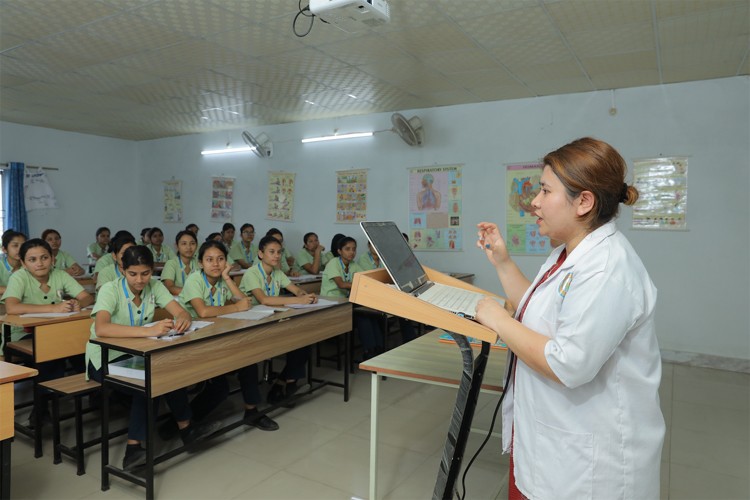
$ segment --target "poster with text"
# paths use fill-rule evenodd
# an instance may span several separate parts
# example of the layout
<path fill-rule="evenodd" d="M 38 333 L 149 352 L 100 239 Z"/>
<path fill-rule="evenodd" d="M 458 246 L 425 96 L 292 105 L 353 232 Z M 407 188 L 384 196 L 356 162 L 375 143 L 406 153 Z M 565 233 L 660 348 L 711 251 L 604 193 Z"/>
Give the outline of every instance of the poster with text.
<path fill-rule="evenodd" d="M 409 168 L 409 241 L 412 248 L 416 250 L 447 251 L 457 251 L 462 249 L 462 167 L 458 165 Z"/>
<path fill-rule="evenodd" d="M 368 171 L 364 169 L 359 170 L 337 171 L 336 223 L 356 223 L 366 220 L 366 213 L 367 177 Z"/>
<path fill-rule="evenodd" d="M 226 177 L 212 177 L 212 182 L 211 187 L 212 191 L 211 204 L 211 216 L 209 220 L 219 222 L 231 222 L 233 213 L 233 199 L 235 178 Z"/>
<path fill-rule="evenodd" d="M 270 220 L 289 221 L 293 220 L 294 197 L 295 181 L 295 174 L 282 172 L 269 172 L 268 183 L 268 201 L 266 218 Z"/>
<path fill-rule="evenodd" d="M 642 159 L 634 161 L 634 184 L 639 192 L 639 198 L 633 207 L 633 217 L 632 228 L 637 229 L 670 230 L 686 230 L 688 157 L 663 157 L 661 158 Z"/>
<path fill-rule="evenodd" d="M 509 254 L 516 255 L 547 255 L 550 250 L 550 243 L 548 238 L 539 234 L 538 228 L 531 203 L 540 191 L 540 180 L 544 164 L 538 163 L 506 165 L 507 204 L 506 211 L 506 244 Z"/>
<path fill-rule="evenodd" d="M 163 191 L 164 211 L 163 222 L 182 222 L 183 214 L 183 209 L 181 196 L 182 192 L 182 182 L 178 180 L 163 181 Z"/>

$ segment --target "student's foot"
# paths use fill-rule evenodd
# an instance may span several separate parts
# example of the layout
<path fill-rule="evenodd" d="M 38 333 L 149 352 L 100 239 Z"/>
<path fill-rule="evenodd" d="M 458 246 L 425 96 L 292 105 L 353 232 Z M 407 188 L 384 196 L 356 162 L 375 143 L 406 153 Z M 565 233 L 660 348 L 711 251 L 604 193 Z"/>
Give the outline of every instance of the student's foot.
<path fill-rule="evenodd" d="M 187 427 L 179 431 L 183 444 L 188 445 L 206 438 L 213 434 L 221 428 L 221 422 L 208 422 L 203 424 L 198 424 L 192 423 Z"/>
<path fill-rule="evenodd" d="M 141 444 L 128 444 L 126 448 L 125 455 L 123 461 L 123 471 L 131 471 L 146 464 L 146 450 L 139 445 Z"/>
<path fill-rule="evenodd" d="M 285 399 L 285 389 L 284 385 L 278 383 L 274 383 L 268 393 L 267 398 L 267 402 L 270 404 L 277 404 Z"/>
<path fill-rule="evenodd" d="M 157 432 L 160 438 L 164 441 L 169 441 L 173 439 L 178 433 L 179 429 L 175 420 L 171 418 L 168 418 L 157 427 Z"/>
<path fill-rule="evenodd" d="M 262 414 L 255 408 L 253 409 L 246 409 L 244 415 L 244 421 L 246 425 L 253 426 L 264 431 L 275 431 L 279 429 L 279 426 L 276 422 L 266 415 Z"/>

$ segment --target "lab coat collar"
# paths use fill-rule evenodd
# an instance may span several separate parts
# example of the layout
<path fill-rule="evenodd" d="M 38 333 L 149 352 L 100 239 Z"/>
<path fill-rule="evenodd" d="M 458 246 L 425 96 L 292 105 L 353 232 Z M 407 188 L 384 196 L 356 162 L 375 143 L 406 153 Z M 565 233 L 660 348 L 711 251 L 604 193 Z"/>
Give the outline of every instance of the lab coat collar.
<path fill-rule="evenodd" d="M 560 269 L 561 270 L 572 267 L 590 251 L 607 238 L 613 235 L 617 230 L 614 218 L 587 235 L 566 258 Z"/>

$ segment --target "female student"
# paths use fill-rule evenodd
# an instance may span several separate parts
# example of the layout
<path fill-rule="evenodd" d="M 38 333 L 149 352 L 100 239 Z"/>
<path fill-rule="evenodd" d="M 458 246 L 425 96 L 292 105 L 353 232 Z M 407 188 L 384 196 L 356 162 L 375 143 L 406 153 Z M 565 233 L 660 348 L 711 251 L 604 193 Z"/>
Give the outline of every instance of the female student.
<path fill-rule="evenodd" d="M 275 228 L 272 228 L 267 231 L 266 236 L 272 236 L 278 240 L 282 247 L 282 257 L 279 262 L 280 268 L 283 272 L 289 276 L 297 276 L 300 274 L 291 268 L 295 261 L 293 257 L 288 254 L 284 246 L 284 239 L 283 235 L 279 229 Z"/>
<path fill-rule="evenodd" d="M 345 235 L 340 233 L 336 233 L 332 238 L 331 243 L 330 250 L 323 253 L 322 256 L 322 260 L 326 260 L 326 264 L 321 266 L 321 270 L 324 270 L 328 262 L 338 256 L 337 251 L 338 246 L 338 242 L 340 239 L 345 237 Z"/>
<path fill-rule="evenodd" d="M 54 258 L 54 269 L 62 270 L 73 276 L 80 276 L 84 274 L 84 270 L 75 260 L 72 255 L 60 249 L 61 245 L 61 235 L 56 229 L 47 229 L 42 233 L 41 238 L 49 244 Z"/>
<path fill-rule="evenodd" d="M 124 276 L 102 286 L 97 295 L 97 302 L 91 314 L 94 319 L 91 329 L 91 339 L 114 337 L 148 337 L 165 335 L 173 329 L 182 333 L 190 326 L 191 320 L 189 313 L 179 304 L 159 281 L 152 278 L 154 260 L 152 252 L 144 246 L 132 246 L 125 251 L 122 258 Z M 138 393 L 132 397 L 127 445 L 123 462 L 123 470 L 130 471 L 144 464 L 146 460 L 146 450 L 140 446 L 146 438 L 147 417 L 146 398 Z M 177 423 L 183 443 L 188 444 L 211 434 L 221 425 L 217 422 L 207 425 L 191 424 L 192 417 L 186 389 L 180 389 L 165 395 L 166 400 Z M 103 379 L 101 347 L 88 341 L 86 352 L 87 376 L 99 382 Z M 144 327 L 153 319 L 155 307 L 165 308 L 174 318 L 162 320 L 152 327 Z M 129 356 L 110 349 L 108 362 L 112 362 Z"/>
<path fill-rule="evenodd" d="M 502 412 L 503 448 L 511 453 L 508 493 L 534 498 L 659 498 L 661 453 L 665 427 L 660 408 L 658 391 L 661 379 L 661 363 L 654 322 L 656 290 L 635 250 L 614 225 L 620 203 L 632 206 L 639 196 L 635 187 L 625 184 L 626 162 L 608 143 L 583 137 L 545 156 L 540 191 L 532 202 L 540 234 L 564 242 L 552 252 L 532 284 L 512 261 L 496 224 L 479 223 L 479 245 L 495 269 L 507 295 L 519 308 L 514 319 L 497 303 L 485 298 L 477 308 L 477 320 L 495 331 L 516 357 L 509 365 L 515 369 L 505 383 L 506 395 Z"/>
<path fill-rule="evenodd" d="M 150 232 L 152 228 L 148 227 L 141 229 L 140 235 L 141 241 L 140 239 L 140 244 L 146 246 L 147 246 L 151 243 L 150 238 Z"/>
<path fill-rule="evenodd" d="M 229 275 L 230 267 L 226 259 L 227 255 L 224 245 L 220 242 L 210 241 L 202 244 L 198 254 L 198 260 L 201 270 L 188 276 L 179 298 L 193 318 L 211 318 L 234 312 L 246 311 L 251 308 L 251 300 L 242 293 Z M 257 410 L 257 406 L 261 401 L 257 363 L 239 370 L 238 375 L 245 405 L 244 422 L 262 430 L 274 431 L 279 428 L 277 423 Z M 205 388 L 191 403 L 195 419 L 200 421 L 229 395 L 229 384 L 226 376 L 221 375 L 208 381 Z"/>
<path fill-rule="evenodd" d="M 255 236 L 255 230 L 252 224 L 246 223 L 241 226 L 240 240 L 234 242 L 232 247 L 229 252 L 229 257 L 243 269 L 247 269 L 253 265 L 257 257 L 258 247 L 252 244 Z"/>
<path fill-rule="evenodd" d="M 89 266 L 107 253 L 108 246 L 110 239 L 110 230 L 106 227 L 99 227 L 96 231 L 96 241 L 91 244 L 87 247 L 87 256 L 89 259 Z"/>
<path fill-rule="evenodd" d="M 337 249 L 338 257 L 333 259 L 327 264 L 322 276 L 321 291 L 321 296 L 349 297 L 354 273 L 362 271 L 355 261 L 357 243 L 353 238 L 345 236 L 337 241 Z M 363 314 L 354 314 L 354 321 L 359 335 L 363 350 L 363 357 L 365 361 L 383 350 L 383 338 L 377 319 Z"/>
<path fill-rule="evenodd" d="M 235 227 L 232 223 L 223 223 L 221 234 L 221 241 L 225 246 L 228 252 L 230 252 L 234 243 Z"/>
<path fill-rule="evenodd" d="M 269 306 L 281 306 L 289 304 L 309 304 L 317 302 L 317 296 L 306 292 L 292 283 L 289 279 L 279 268 L 283 253 L 282 245 L 274 236 L 266 236 L 260 240 L 258 255 L 260 261 L 247 271 L 240 282 L 240 290 L 252 298 L 253 303 Z M 286 365 L 278 377 L 268 394 L 268 402 L 274 404 L 294 394 L 297 389 L 296 382 L 305 376 L 305 364 L 309 357 L 309 346 L 287 353 L 286 358 Z M 286 297 L 279 297 L 282 287 L 294 295 Z"/>
<path fill-rule="evenodd" d="M 9 229 L 4 232 L 2 236 L 2 249 L 4 253 L 0 258 L 0 295 L 4 293 L 11 275 L 22 267 L 22 263 L 19 254 L 21 245 L 26 241 L 26 236 L 22 233 Z"/>
<path fill-rule="evenodd" d="M 106 283 L 116 280 L 123 276 L 124 269 L 123 268 L 122 258 L 125 251 L 130 247 L 135 245 L 135 240 L 126 236 L 125 236 L 112 240 L 110 244 L 115 261 L 113 265 L 106 267 L 97 273 L 96 286 L 97 291 Z"/>
<path fill-rule="evenodd" d="M 320 244 L 317 234 L 311 232 L 305 234 L 303 238 L 304 246 L 299 252 L 297 256 L 296 262 L 301 274 L 310 274 L 317 275 L 323 270 L 330 259 L 329 252 L 325 252 L 325 247 Z"/>
<path fill-rule="evenodd" d="M 164 263 L 167 261 L 176 257 L 175 253 L 169 246 L 163 245 L 164 237 L 162 230 L 157 227 L 152 227 L 148 233 L 148 237 L 150 242 L 147 246 L 153 252 L 155 263 Z"/>
<path fill-rule="evenodd" d="M 98 259 L 96 265 L 94 269 L 93 277 L 95 277 L 100 271 L 106 267 L 115 263 L 115 256 L 112 251 L 111 245 L 111 241 L 117 239 L 124 237 L 132 239 L 135 241 L 135 237 L 129 231 L 125 230 L 120 230 L 115 233 L 115 235 L 111 238 L 107 253 Z"/>
<path fill-rule="evenodd" d="M 192 273 L 199 270 L 198 261 L 196 258 L 197 240 L 196 234 L 190 231 L 186 230 L 178 233 L 176 237 L 177 258 L 168 260 L 165 264 L 161 274 L 161 281 L 174 296 L 179 295 L 188 276 Z"/>
<path fill-rule="evenodd" d="M 195 234 L 197 239 L 197 237 L 199 232 L 199 227 L 194 223 L 189 223 L 185 228 L 186 231 L 189 231 Z"/>

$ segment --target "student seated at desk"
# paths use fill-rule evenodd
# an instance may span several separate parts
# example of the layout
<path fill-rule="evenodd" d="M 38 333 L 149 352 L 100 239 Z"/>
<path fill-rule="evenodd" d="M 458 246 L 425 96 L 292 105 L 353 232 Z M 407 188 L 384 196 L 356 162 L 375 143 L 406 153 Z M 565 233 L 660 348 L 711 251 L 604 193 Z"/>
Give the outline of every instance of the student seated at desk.
<path fill-rule="evenodd" d="M 251 308 L 251 300 L 242 293 L 229 275 L 230 267 L 226 259 L 226 249 L 222 243 L 213 241 L 203 243 L 199 251 L 198 260 L 202 270 L 188 276 L 179 298 L 193 318 L 211 318 L 235 312 L 245 311 Z M 258 370 L 257 363 L 238 370 L 238 376 L 245 406 L 244 423 L 268 431 L 276 431 L 279 425 L 267 416 L 259 413 L 256 407 L 262 400 L 259 388 Z M 226 376 L 222 375 L 207 381 L 205 389 L 191 402 L 194 417 L 197 421 L 201 420 L 229 395 L 229 384 Z"/>
<path fill-rule="evenodd" d="M 110 239 L 110 231 L 108 227 L 99 227 L 96 231 L 96 241 L 87 246 L 87 256 L 89 260 L 90 271 L 92 265 L 95 265 L 96 261 L 106 254 L 108 253 L 108 246 Z"/>
<path fill-rule="evenodd" d="M 195 234 L 196 238 L 198 237 L 199 229 L 199 227 L 194 223 L 189 223 L 185 228 L 186 231 L 189 231 Z"/>
<path fill-rule="evenodd" d="M 22 267 L 22 263 L 19 254 L 21 245 L 26 241 L 26 237 L 23 233 L 10 229 L 4 232 L 2 236 L 2 249 L 4 253 L 0 258 L 0 296 L 4 293 L 11 275 Z M 2 340 L 0 340 L 0 345 L 2 344 Z"/>
<path fill-rule="evenodd" d="M 221 234 L 220 232 L 221 240 L 227 250 L 227 253 L 229 253 L 234 243 L 235 227 L 232 223 L 227 222 L 223 224 Z"/>
<path fill-rule="evenodd" d="M 174 297 L 180 294 L 187 278 L 190 274 L 199 270 L 198 261 L 196 257 L 197 241 L 196 233 L 186 230 L 178 233 L 176 237 L 177 257 L 166 262 L 161 274 L 161 280 Z"/>
<path fill-rule="evenodd" d="M 332 257 L 329 252 L 325 252 L 325 247 L 319 243 L 319 239 L 316 233 L 310 232 L 305 234 L 303 238 L 304 246 L 298 253 L 296 261 L 296 266 L 301 274 L 308 274 L 315 275 L 320 274 L 328 262 Z"/>
<path fill-rule="evenodd" d="M 98 294 L 96 304 L 91 314 L 94 319 L 91 329 L 91 339 L 111 337 L 148 337 L 165 335 L 173 329 L 183 333 L 191 324 L 190 314 L 177 302 L 162 283 L 152 278 L 154 261 L 152 252 L 145 246 L 132 246 L 124 252 L 122 259 L 124 276 L 103 285 Z M 123 462 L 123 470 L 130 471 L 144 464 L 146 460 L 146 451 L 140 444 L 146 439 L 147 415 L 145 395 L 138 394 L 132 396 L 127 446 Z M 183 444 L 189 444 L 218 430 L 219 423 L 203 425 L 193 424 L 191 410 L 186 389 L 180 389 L 164 395 L 176 421 Z M 88 341 L 86 349 L 87 376 L 101 383 L 103 378 L 101 347 Z M 174 318 L 162 320 L 152 327 L 143 327 L 153 319 L 155 307 L 165 308 Z M 108 363 L 126 358 L 126 354 L 109 349 Z M 152 404 L 158 405 L 155 399 Z"/>
<path fill-rule="evenodd" d="M 140 245 L 148 246 L 151 242 L 150 239 L 149 234 L 152 228 L 148 227 L 141 229 L 140 236 Z"/>
<path fill-rule="evenodd" d="M 255 230 L 252 224 L 246 223 L 241 226 L 240 240 L 234 242 L 229 252 L 229 257 L 243 269 L 247 269 L 252 266 L 257 258 L 258 249 L 257 246 L 252 244 L 255 236 Z"/>
<path fill-rule="evenodd" d="M 43 239 L 35 238 L 22 243 L 19 253 L 24 268 L 11 276 L 2 299 L 6 306 L 6 314 L 19 315 L 29 313 L 60 313 L 77 312 L 94 302 L 93 297 L 85 291 L 77 281 L 64 271 L 53 269 L 52 249 Z M 37 381 L 42 382 L 63 377 L 65 373 L 65 358 L 37 364 L 36 368 L 39 372 Z M 23 328 L 19 327 L 11 329 L 11 341 L 18 341 L 26 336 Z M 82 359 L 78 356 L 68 357 L 75 370 L 82 371 Z M 29 422 L 33 422 L 32 416 Z"/>
<path fill-rule="evenodd" d="M 357 242 L 349 236 L 338 239 L 337 247 L 338 258 L 331 260 L 327 265 L 323 273 L 321 287 L 321 296 L 348 297 L 352 286 L 353 275 L 363 270 L 355 263 Z M 363 350 L 363 359 L 366 360 L 383 351 L 383 336 L 380 331 L 379 323 L 373 316 L 358 314 L 355 310 L 354 320 Z"/>
<path fill-rule="evenodd" d="M 268 306 L 282 306 L 290 304 L 309 304 L 317 302 L 317 296 L 306 292 L 292 283 L 289 279 L 279 268 L 283 253 L 281 244 L 274 236 L 266 236 L 260 240 L 258 254 L 260 262 L 256 263 L 243 277 L 240 284 L 240 290 L 252 298 L 253 304 L 262 304 Z M 291 352 L 287 353 L 285 366 L 274 383 L 267 397 L 269 403 L 275 404 L 293 395 L 297 389 L 297 381 L 305 376 L 305 366 L 309 356 L 309 345 Z M 290 292 L 293 296 L 279 297 L 282 288 Z"/>
<path fill-rule="evenodd" d="M 161 229 L 157 227 L 154 227 L 149 230 L 148 236 L 150 243 L 148 247 L 153 254 L 155 263 L 164 263 L 171 259 L 176 258 L 175 252 L 167 245 L 163 245 L 164 235 Z"/>
<path fill-rule="evenodd" d="M 267 231 L 266 236 L 272 236 L 278 240 L 282 247 L 282 255 L 279 264 L 279 268 L 285 274 L 289 276 L 299 276 L 298 272 L 292 268 L 295 262 L 295 258 L 288 254 L 284 246 L 284 237 L 280 230 L 276 228 L 272 228 Z"/>
<path fill-rule="evenodd" d="M 106 267 L 97 273 L 96 286 L 97 291 L 105 284 L 111 281 L 114 281 L 123 276 L 122 257 L 125 251 L 129 248 L 135 246 L 135 242 L 131 237 L 125 236 L 111 240 L 110 246 L 111 246 L 115 261 L 114 264 Z"/>
<path fill-rule="evenodd" d="M 326 264 L 321 266 L 321 272 L 324 270 L 328 262 L 338 257 L 337 251 L 338 245 L 339 240 L 345 237 L 345 235 L 340 233 L 336 233 L 332 238 L 331 243 L 330 250 L 323 253 L 321 259 L 326 261 Z"/>
<path fill-rule="evenodd" d="M 80 276 L 85 273 L 84 269 L 76 262 L 72 255 L 60 249 L 61 245 L 61 235 L 56 229 L 45 229 L 40 238 L 47 242 L 52 250 L 52 252 L 54 263 L 53 265 L 54 269 L 62 270 L 73 276 Z"/>
<path fill-rule="evenodd" d="M 127 237 L 135 241 L 135 237 L 129 231 L 125 230 L 119 230 L 111 239 L 108 247 L 107 254 L 98 259 L 92 275 L 92 278 L 96 279 L 97 275 L 101 270 L 110 265 L 114 265 L 116 261 L 114 253 L 112 251 L 112 247 L 111 242 L 114 240 L 119 239 L 123 237 Z"/>

